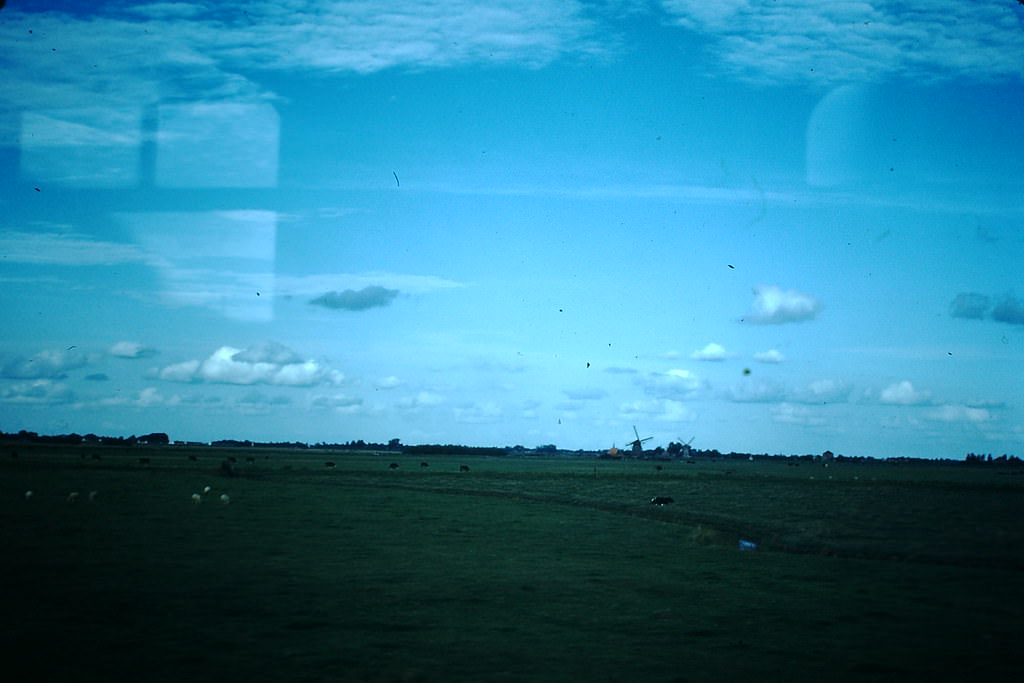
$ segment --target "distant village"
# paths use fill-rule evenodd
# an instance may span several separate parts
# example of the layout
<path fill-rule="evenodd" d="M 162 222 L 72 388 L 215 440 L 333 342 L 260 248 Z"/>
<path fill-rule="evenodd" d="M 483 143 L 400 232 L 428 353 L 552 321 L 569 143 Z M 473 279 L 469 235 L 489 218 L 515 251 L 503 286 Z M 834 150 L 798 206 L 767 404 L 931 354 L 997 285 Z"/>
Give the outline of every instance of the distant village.
<path fill-rule="evenodd" d="M 84 434 L 41 435 L 35 432 L 23 430 L 16 433 L 0 432 L 0 444 L 43 444 L 138 447 L 155 446 L 170 447 L 255 449 L 347 451 L 374 454 L 442 455 L 508 457 L 573 457 L 621 460 L 626 459 L 691 462 L 728 460 L 806 462 L 827 465 L 834 462 L 961 463 L 973 466 L 983 465 L 1024 467 L 1024 460 L 1014 455 L 1000 455 L 968 453 L 961 459 L 943 458 L 930 458 L 846 456 L 827 450 L 817 454 L 784 454 L 721 452 L 715 449 L 698 449 L 679 442 L 670 442 L 667 446 L 644 449 L 639 439 L 626 448 L 613 447 L 599 450 L 574 450 L 560 449 L 554 444 L 525 447 L 521 445 L 498 447 L 487 447 L 452 444 L 432 444 L 408 445 L 395 438 L 385 443 L 367 442 L 361 439 L 342 443 L 266 442 L 230 439 L 203 442 L 172 440 L 167 433 L 159 432 L 127 437 Z"/>

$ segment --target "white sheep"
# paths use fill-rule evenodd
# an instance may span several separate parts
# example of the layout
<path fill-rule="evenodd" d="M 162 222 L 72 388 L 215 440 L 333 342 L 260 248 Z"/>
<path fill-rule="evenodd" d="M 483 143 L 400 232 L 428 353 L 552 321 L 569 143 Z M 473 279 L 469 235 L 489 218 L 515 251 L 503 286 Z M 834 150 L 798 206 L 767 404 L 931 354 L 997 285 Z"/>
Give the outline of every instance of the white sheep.
<path fill-rule="evenodd" d="M 31 499 L 34 494 L 32 490 L 26 490 L 24 496 L 26 500 Z"/>
<path fill-rule="evenodd" d="M 223 494 L 220 496 L 220 500 L 222 504 L 229 504 L 230 500 L 230 498 L 227 494 Z"/>
<path fill-rule="evenodd" d="M 211 486 L 208 485 L 203 487 L 203 493 L 204 495 L 208 495 L 211 491 Z"/>
<path fill-rule="evenodd" d="M 72 503 L 77 502 L 80 494 L 76 491 L 74 491 L 69 493 L 66 499 L 68 503 Z"/>
<path fill-rule="evenodd" d="M 202 497 L 197 493 L 193 493 L 191 496 L 192 502 L 195 504 L 200 504 L 202 500 Z"/>

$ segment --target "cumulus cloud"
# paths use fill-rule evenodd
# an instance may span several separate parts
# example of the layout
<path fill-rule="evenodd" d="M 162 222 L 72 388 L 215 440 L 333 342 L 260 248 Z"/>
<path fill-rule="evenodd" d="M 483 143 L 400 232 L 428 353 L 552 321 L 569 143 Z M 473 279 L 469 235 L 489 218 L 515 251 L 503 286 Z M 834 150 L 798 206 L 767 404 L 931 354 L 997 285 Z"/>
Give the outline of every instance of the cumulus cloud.
<path fill-rule="evenodd" d="M 931 396 L 930 392 L 916 390 L 910 381 L 904 380 L 887 386 L 880 394 L 879 401 L 885 404 L 900 405 L 921 405 L 926 404 L 931 401 Z"/>
<path fill-rule="evenodd" d="M 392 375 L 380 379 L 375 383 L 376 389 L 391 389 L 396 388 L 402 385 L 402 381 L 397 377 Z"/>
<path fill-rule="evenodd" d="M 21 356 L 11 356 L 4 358 L 0 358 L 0 377 L 14 379 L 61 379 L 67 376 L 67 372 L 87 365 L 90 361 L 89 356 L 75 349 L 55 349 L 42 351 L 28 358 Z"/>
<path fill-rule="evenodd" d="M 0 392 L 0 400 L 7 403 L 46 405 L 51 404 L 65 404 L 73 402 L 75 398 L 74 392 L 65 384 L 47 379 L 39 379 L 32 382 L 12 385 Z"/>
<path fill-rule="evenodd" d="M 570 400 L 577 401 L 598 400 L 603 398 L 608 395 L 605 390 L 597 388 L 587 388 L 589 389 L 564 390 L 564 392 Z"/>
<path fill-rule="evenodd" d="M 204 382 L 245 385 L 260 384 L 299 387 L 323 384 L 341 384 L 344 375 L 313 360 L 303 360 L 289 349 L 273 342 L 242 349 L 226 346 L 219 348 L 203 361 L 191 360 L 165 367 L 158 373 L 161 379 L 186 382 Z"/>
<path fill-rule="evenodd" d="M 622 403 L 619 408 L 620 416 L 625 419 L 633 420 L 646 419 L 651 419 L 661 422 L 691 422 L 697 419 L 696 412 L 680 401 L 663 398 Z M 631 441 L 633 437 L 629 437 Z"/>
<path fill-rule="evenodd" d="M 332 309 L 360 311 L 389 305 L 400 292 L 375 285 L 358 290 L 330 291 L 310 301 L 310 304 Z"/>
<path fill-rule="evenodd" d="M 727 352 L 725 348 L 719 344 L 711 342 L 701 349 L 697 350 L 690 354 L 690 358 L 695 360 L 710 361 L 721 361 L 733 357 L 734 354 Z"/>
<path fill-rule="evenodd" d="M 695 374 L 688 370 L 682 369 L 672 369 L 666 372 L 652 372 L 636 379 L 646 394 L 659 398 L 677 400 L 691 400 L 697 398 L 705 387 L 705 383 Z"/>
<path fill-rule="evenodd" d="M 116 343 L 109 349 L 108 353 L 113 356 L 129 359 L 146 358 L 156 355 L 158 353 L 156 349 L 144 345 L 138 342 L 125 341 L 121 341 Z"/>
<path fill-rule="evenodd" d="M 726 398 L 735 402 L 770 403 L 782 401 L 786 397 L 785 387 L 771 380 L 759 378 L 757 379 L 745 379 L 729 388 L 726 392 Z"/>
<path fill-rule="evenodd" d="M 847 401 L 852 390 L 848 384 L 842 381 L 829 379 L 825 379 L 812 382 L 806 386 L 793 391 L 790 397 L 791 401 L 810 404 L 843 403 Z"/>
<path fill-rule="evenodd" d="M 752 313 L 747 319 L 759 324 L 780 324 L 792 322 L 797 322 L 815 319 L 823 308 L 822 304 L 813 297 L 795 290 L 784 290 L 777 286 L 759 285 L 753 288 L 755 296 Z"/>
<path fill-rule="evenodd" d="M 342 394 L 335 394 L 333 395 L 320 395 L 313 398 L 311 402 L 314 407 L 330 409 L 343 413 L 349 413 L 354 412 L 360 408 L 363 403 L 363 399 Z"/>
<path fill-rule="evenodd" d="M 410 396 L 404 397 L 397 402 L 398 407 L 404 410 L 415 412 L 423 409 L 437 406 L 445 402 L 444 396 L 428 391 L 420 391 L 414 396 Z"/>
<path fill-rule="evenodd" d="M 755 353 L 753 357 L 755 361 L 763 363 L 776 364 L 785 362 L 786 358 L 782 353 L 775 349 L 772 349 L 767 351 Z"/>

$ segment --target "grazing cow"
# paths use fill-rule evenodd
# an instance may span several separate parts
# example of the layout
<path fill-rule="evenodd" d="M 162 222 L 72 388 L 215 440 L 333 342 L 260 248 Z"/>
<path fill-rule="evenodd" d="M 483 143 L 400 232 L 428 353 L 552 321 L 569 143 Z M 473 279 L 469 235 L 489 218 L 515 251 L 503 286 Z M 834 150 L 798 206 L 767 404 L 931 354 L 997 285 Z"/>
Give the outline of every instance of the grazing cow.
<path fill-rule="evenodd" d="M 233 456 L 229 456 L 228 459 L 231 463 L 237 463 L 237 458 Z"/>
<path fill-rule="evenodd" d="M 460 472 L 469 472 L 470 470 L 469 466 L 465 465 L 460 465 L 460 469 L 459 467 Z"/>
<path fill-rule="evenodd" d="M 674 503 L 674 499 L 670 497 L 662 496 L 653 497 L 649 503 L 660 506 L 672 503 Z"/>
<path fill-rule="evenodd" d="M 253 464 L 256 462 L 255 457 L 246 457 L 246 462 L 252 464 Z"/>
<path fill-rule="evenodd" d="M 198 459 L 196 455 L 189 455 L 188 458 L 191 462 L 197 462 Z"/>
<path fill-rule="evenodd" d="M 150 464 L 150 458 L 146 457 L 139 457 L 138 460 L 139 464 Z"/>
<path fill-rule="evenodd" d="M 330 469 L 334 469 L 336 467 L 336 463 L 332 461 L 328 461 L 324 463 L 326 468 Z"/>
<path fill-rule="evenodd" d="M 393 462 L 389 464 L 389 468 L 393 470 L 399 468 L 399 464 L 394 462 Z"/>
<path fill-rule="evenodd" d="M 655 467 L 656 471 L 662 471 L 662 469 L 663 469 L 661 465 L 656 465 Z"/>
<path fill-rule="evenodd" d="M 429 463 L 428 463 L 424 461 L 420 463 L 420 467 L 423 468 L 429 467 Z"/>
<path fill-rule="evenodd" d="M 231 477 L 236 476 L 236 471 L 231 458 L 222 461 L 220 468 L 220 473 L 226 476 Z"/>

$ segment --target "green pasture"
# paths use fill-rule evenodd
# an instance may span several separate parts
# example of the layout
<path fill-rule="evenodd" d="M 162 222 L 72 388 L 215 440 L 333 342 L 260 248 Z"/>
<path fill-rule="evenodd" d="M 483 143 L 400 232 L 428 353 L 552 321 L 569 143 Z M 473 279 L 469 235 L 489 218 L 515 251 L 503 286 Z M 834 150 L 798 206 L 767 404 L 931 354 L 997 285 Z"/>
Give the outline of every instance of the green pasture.
<path fill-rule="evenodd" d="M 0 449 L 0 529 L 5 671 L 26 673 L 7 680 L 116 681 L 871 681 L 1012 680 L 1024 664 L 1024 477 L 992 468 L 842 463 L 793 467 L 777 462 L 666 462 L 549 458 L 470 458 L 224 449 L 47 447 L 36 445 Z M 221 475 L 218 465 L 229 454 L 237 459 L 235 478 Z M 649 504 L 651 496 L 671 496 L 676 503 L 660 507 Z M 757 552 L 739 552 L 740 538 L 758 543 Z"/>

